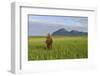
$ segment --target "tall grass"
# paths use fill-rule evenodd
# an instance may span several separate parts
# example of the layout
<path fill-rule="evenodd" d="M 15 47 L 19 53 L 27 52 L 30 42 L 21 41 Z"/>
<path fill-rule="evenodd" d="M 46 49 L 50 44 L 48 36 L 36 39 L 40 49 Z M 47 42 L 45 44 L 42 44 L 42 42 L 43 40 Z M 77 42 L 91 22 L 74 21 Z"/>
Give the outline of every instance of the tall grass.
<path fill-rule="evenodd" d="M 53 48 L 51 49 L 47 49 L 46 46 L 45 42 L 46 38 L 44 37 L 29 37 L 28 40 L 28 60 L 47 60 L 62 59 L 70 59 L 83 58 L 87 58 L 88 56 L 88 47 L 87 40 L 87 36 L 83 36 L 71 37 L 63 36 L 61 37 L 53 37 Z"/>

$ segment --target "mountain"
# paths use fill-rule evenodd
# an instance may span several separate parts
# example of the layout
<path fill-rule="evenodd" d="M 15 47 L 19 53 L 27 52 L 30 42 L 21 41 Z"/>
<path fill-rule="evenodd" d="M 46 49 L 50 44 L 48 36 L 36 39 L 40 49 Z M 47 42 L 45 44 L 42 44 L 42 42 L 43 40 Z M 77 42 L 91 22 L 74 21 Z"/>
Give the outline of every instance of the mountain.
<path fill-rule="evenodd" d="M 53 36 L 61 36 L 59 35 L 64 36 L 78 36 L 87 35 L 87 32 L 81 32 L 76 30 L 68 31 L 66 29 L 62 28 L 52 33 Z"/>

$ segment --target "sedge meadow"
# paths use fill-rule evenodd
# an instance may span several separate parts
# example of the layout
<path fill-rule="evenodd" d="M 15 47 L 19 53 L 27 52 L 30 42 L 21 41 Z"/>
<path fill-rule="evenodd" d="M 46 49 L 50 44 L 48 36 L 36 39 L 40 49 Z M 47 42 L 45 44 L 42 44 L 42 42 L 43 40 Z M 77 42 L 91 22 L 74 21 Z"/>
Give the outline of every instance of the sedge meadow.
<path fill-rule="evenodd" d="M 77 59 L 84 58 L 88 58 L 88 37 L 86 36 L 53 36 L 53 45 L 52 49 L 47 49 L 46 46 L 45 42 L 46 38 L 47 37 L 35 36 L 29 36 L 28 39 L 28 59 L 29 61 L 34 60 L 49 60 L 64 59 Z"/>

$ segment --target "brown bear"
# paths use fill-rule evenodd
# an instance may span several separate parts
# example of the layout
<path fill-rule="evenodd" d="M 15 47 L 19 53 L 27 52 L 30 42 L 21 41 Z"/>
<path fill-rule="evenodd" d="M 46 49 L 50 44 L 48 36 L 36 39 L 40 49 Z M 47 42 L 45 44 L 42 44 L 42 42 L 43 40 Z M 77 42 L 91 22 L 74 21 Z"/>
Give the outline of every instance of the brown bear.
<path fill-rule="evenodd" d="M 48 49 L 51 49 L 52 47 L 53 40 L 51 35 L 50 34 L 49 32 L 48 35 L 46 39 L 46 45 Z"/>

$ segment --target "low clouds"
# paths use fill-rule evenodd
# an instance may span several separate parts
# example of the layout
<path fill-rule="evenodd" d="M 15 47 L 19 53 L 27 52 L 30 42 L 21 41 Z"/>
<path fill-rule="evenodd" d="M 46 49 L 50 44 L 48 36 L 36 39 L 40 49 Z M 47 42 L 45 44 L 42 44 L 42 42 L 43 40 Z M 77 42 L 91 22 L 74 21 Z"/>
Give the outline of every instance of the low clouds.
<path fill-rule="evenodd" d="M 85 32 L 89 31 L 88 30 L 88 18 L 86 17 L 62 17 L 56 16 L 58 17 L 52 16 L 29 16 L 28 32 L 28 35 L 31 36 L 44 36 L 48 34 L 46 33 L 52 33 L 59 29 L 64 28 L 68 31 L 75 30 Z"/>

